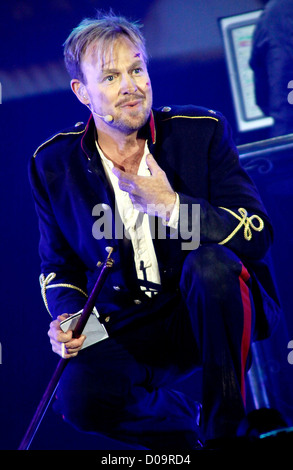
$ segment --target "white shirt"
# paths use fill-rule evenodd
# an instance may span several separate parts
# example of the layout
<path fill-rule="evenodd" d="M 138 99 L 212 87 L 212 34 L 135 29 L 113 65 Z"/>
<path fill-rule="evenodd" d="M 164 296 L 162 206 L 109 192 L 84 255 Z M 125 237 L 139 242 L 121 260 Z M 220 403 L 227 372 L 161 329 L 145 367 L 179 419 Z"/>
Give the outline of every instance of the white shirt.
<path fill-rule="evenodd" d="M 138 279 L 143 280 L 160 285 L 161 282 L 157 259 L 151 234 L 150 221 L 149 215 L 135 209 L 128 193 L 120 189 L 118 183 L 118 178 L 112 172 L 113 164 L 103 153 L 97 142 L 95 143 L 99 152 L 106 175 L 113 188 L 117 205 L 118 211 L 125 228 L 128 232 L 132 243 L 134 254 L 134 260 Z M 146 163 L 146 156 L 150 153 L 146 141 L 143 156 L 137 174 L 144 176 L 150 176 L 150 171 Z M 177 202 L 167 226 L 177 227 L 179 214 L 179 206 L 178 195 L 176 194 Z M 156 292 L 156 288 L 148 289 L 146 294 L 151 295 L 151 291 Z M 143 285 L 142 290 L 146 289 Z"/>

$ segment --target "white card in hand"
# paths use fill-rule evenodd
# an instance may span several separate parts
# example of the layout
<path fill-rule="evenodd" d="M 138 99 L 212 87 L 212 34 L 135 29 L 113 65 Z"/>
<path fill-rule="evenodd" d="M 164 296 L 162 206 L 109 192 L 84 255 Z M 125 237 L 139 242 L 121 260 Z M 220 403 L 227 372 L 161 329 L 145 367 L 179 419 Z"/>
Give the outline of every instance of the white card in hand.
<path fill-rule="evenodd" d="M 104 339 L 108 338 L 109 336 L 104 326 L 100 322 L 98 318 L 98 314 L 93 312 L 90 316 L 88 320 L 82 333 L 86 338 L 81 349 L 83 349 Z M 82 311 L 81 311 L 71 315 L 60 323 L 60 327 L 65 333 L 69 329 L 73 330 L 75 327 L 81 315 Z"/>

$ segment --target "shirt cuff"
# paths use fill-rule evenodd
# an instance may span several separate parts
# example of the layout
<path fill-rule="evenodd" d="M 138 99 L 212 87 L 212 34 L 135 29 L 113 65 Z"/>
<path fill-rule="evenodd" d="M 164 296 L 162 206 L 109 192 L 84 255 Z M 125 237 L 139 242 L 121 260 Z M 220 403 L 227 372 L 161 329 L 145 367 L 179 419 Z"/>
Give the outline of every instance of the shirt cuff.
<path fill-rule="evenodd" d="M 179 196 L 176 192 L 176 198 L 174 207 L 171 214 L 170 218 L 168 222 L 166 222 L 166 226 L 170 227 L 177 230 L 179 218 L 179 211 L 180 201 Z"/>

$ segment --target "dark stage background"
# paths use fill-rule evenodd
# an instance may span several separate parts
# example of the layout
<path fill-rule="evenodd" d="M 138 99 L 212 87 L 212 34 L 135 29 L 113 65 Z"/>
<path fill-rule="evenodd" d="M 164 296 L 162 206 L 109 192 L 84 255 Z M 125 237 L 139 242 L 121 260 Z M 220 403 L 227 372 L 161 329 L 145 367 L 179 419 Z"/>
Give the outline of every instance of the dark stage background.
<path fill-rule="evenodd" d="M 1 38 L 0 79 L 2 87 L 2 103 L 0 107 L 1 157 L 0 203 L 1 207 L 1 249 L 0 390 L 0 450 L 17 449 L 59 359 L 52 353 L 47 334 L 49 318 L 42 301 L 39 288 L 38 227 L 27 177 L 27 164 L 29 158 L 40 143 L 53 133 L 78 121 L 86 121 L 89 113 L 80 104 L 69 89 L 69 80 L 62 63 L 62 44 L 71 30 L 84 17 L 94 15 L 97 8 L 110 9 L 142 21 L 151 58 L 149 68 L 153 85 L 155 106 L 191 103 L 217 109 L 225 114 L 232 126 L 236 143 L 240 146 L 267 138 L 267 130 L 240 134 L 237 130 L 222 42 L 217 22 L 218 18 L 257 9 L 261 6 L 256 0 L 211 0 L 97 1 L 49 0 L 41 2 L 30 0 L 10 0 L 1 3 L 0 32 Z M 256 346 L 259 365 L 254 365 L 251 398 L 251 407 L 265 405 L 274 407 L 293 418 L 292 383 L 293 366 L 288 363 L 288 342 L 293 339 L 292 304 L 291 300 L 292 228 L 292 151 L 287 148 L 271 155 L 269 145 L 263 157 L 270 169 L 266 171 L 258 164 L 252 148 L 248 149 L 249 155 L 243 161 L 255 179 L 275 225 L 277 239 L 270 258 L 284 308 L 284 316 L 273 338 Z M 92 435 L 82 435 L 57 418 L 50 407 L 32 444 L 31 449 L 128 449 L 119 443 Z M 197 398 L 200 388 L 200 373 L 179 386 Z"/>

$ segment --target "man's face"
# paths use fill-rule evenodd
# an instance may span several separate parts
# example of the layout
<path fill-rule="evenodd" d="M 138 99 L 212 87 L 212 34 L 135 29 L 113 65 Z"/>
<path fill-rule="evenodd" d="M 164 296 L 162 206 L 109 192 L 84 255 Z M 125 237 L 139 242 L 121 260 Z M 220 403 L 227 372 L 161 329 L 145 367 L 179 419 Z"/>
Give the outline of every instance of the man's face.
<path fill-rule="evenodd" d="M 98 128 L 106 125 L 116 129 L 125 134 L 129 134 L 141 128 L 146 122 L 149 116 L 152 104 L 152 90 L 146 64 L 143 58 L 142 52 L 138 49 L 126 38 L 120 38 L 114 43 L 113 52 L 109 52 L 104 55 L 104 60 L 100 59 L 93 44 L 87 51 L 82 62 L 82 70 L 86 80 L 86 88 L 87 94 L 92 110 L 101 115 L 112 115 L 114 119 L 110 124 L 106 124 L 99 118 L 94 119 Z"/>

